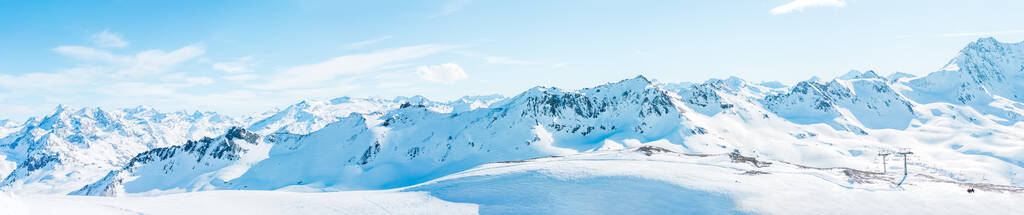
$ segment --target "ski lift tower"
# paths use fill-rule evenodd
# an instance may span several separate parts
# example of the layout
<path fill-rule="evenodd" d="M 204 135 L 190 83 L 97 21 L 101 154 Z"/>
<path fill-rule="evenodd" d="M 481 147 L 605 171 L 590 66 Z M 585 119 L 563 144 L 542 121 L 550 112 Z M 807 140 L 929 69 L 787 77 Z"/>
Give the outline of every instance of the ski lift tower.
<path fill-rule="evenodd" d="M 883 174 L 887 174 L 887 165 L 886 160 L 887 156 L 892 154 L 893 153 L 889 150 L 882 150 L 877 154 L 880 156 L 882 156 L 883 166 Z"/>
<path fill-rule="evenodd" d="M 897 186 L 899 186 L 904 182 L 907 177 L 908 173 L 907 160 L 907 156 L 911 154 L 913 154 L 913 152 L 911 152 L 909 148 L 901 148 L 899 152 L 896 154 L 899 154 L 903 156 L 904 160 L 904 176 Z"/>

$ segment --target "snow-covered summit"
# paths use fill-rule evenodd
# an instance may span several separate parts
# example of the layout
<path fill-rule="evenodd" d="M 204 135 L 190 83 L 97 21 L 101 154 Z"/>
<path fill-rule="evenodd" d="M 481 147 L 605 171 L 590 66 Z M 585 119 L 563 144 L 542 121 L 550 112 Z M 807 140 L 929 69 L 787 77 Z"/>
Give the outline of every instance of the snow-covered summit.
<path fill-rule="evenodd" d="M 918 90 L 933 94 L 941 98 L 929 98 L 925 100 L 954 99 L 962 104 L 975 103 L 982 103 L 993 100 L 993 95 L 1019 102 L 1024 102 L 1024 43 L 1005 43 L 999 42 L 988 36 L 971 43 L 939 71 L 920 78 L 909 80 L 907 85 Z"/>
<path fill-rule="evenodd" d="M 883 78 L 874 71 L 872 70 L 869 70 L 865 72 L 861 72 L 857 70 L 851 70 L 851 71 L 837 78 L 837 79 L 842 80 L 860 79 L 875 78 Z"/>

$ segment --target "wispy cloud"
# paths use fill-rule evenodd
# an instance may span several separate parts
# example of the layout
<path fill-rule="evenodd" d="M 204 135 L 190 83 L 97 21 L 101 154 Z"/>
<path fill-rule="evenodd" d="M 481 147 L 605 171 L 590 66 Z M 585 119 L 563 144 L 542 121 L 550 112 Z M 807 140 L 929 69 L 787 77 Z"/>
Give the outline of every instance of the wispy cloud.
<path fill-rule="evenodd" d="M 541 61 L 529 60 L 518 59 L 509 57 L 488 55 L 481 53 L 470 51 L 463 51 L 452 51 L 454 53 L 469 57 L 477 58 L 481 59 L 490 64 L 518 65 L 533 66 L 550 66 L 553 68 L 561 68 L 567 66 L 562 63 L 553 63 Z"/>
<path fill-rule="evenodd" d="M 814 7 L 844 7 L 848 4 L 843 0 L 794 0 L 790 2 L 776 7 L 770 10 L 773 15 L 777 15 L 803 11 L 805 8 Z"/>
<path fill-rule="evenodd" d="M 252 68 L 254 64 L 251 56 L 246 56 L 230 61 L 214 63 L 212 66 L 213 69 L 221 71 L 228 73 L 247 73 L 252 72 Z"/>
<path fill-rule="evenodd" d="M 200 45 L 189 45 L 170 52 L 154 49 L 141 52 L 134 55 L 118 55 L 106 50 L 80 46 L 59 46 L 53 50 L 59 54 L 85 61 L 89 63 L 102 65 L 114 69 L 117 74 L 132 76 L 137 76 L 157 74 L 164 72 L 168 69 L 184 62 L 197 58 L 205 53 L 205 48 Z"/>
<path fill-rule="evenodd" d="M 110 32 L 109 29 L 95 34 L 91 37 L 93 43 L 101 47 L 114 48 L 118 48 L 127 46 L 128 42 L 123 39 L 120 34 L 112 32 Z"/>
<path fill-rule="evenodd" d="M 417 67 L 416 71 L 423 80 L 434 83 L 453 84 L 460 80 L 464 80 L 468 78 L 468 76 L 462 68 L 456 64 L 452 63 L 445 63 L 445 64 L 429 66 L 423 66 Z"/>
<path fill-rule="evenodd" d="M 431 19 L 434 18 L 445 16 L 452 14 L 461 10 L 469 3 L 470 3 L 470 0 L 450 0 L 443 6 L 442 11 L 436 14 L 426 17 Z"/>
<path fill-rule="evenodd" d="M 394 63 L 419 58 L 457 48 L 459 46 L 449 45 L 418 45 L 377 51 L 361 54 L 356 54 L 340 56 L 316 63 L 291 67 L 276 74 L 264 84 L 249 85 L 251 88 L 268 90 L 300 88 L 315 88 L 324 86 L 343 76 L 350 76 L 378 70 L 385 68 Z"/>
<path fill-rule="evenodd" d="M 60 89 L 72 89 L 88 85 L 98 76 L 103 74 L 94 68 L 78 68 L 49 73 L 39 72 L 16 75 L 10 75 L 0 74 L 0 89 L 6 89 L 15 92 L 57 91 L 63 91 Z"/>
<path fill-rule="evenodd" d="M 357 49 L 381 42 L 392 38 L 393 36 L 389 35 L 378 38 L 367 40 L 352 43 L 345 45 L 346 49 Z"/>

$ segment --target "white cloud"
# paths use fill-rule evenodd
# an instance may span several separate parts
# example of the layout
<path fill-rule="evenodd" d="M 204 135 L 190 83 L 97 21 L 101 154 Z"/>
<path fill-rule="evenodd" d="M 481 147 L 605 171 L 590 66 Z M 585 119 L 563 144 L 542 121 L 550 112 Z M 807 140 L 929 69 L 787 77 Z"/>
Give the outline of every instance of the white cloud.
<path fill-rule="evenodd" d="M 189 45 L 170 51 L 152 49 L 123 55 L 101 47 L 112 47 L 123 46 L 112 39 L 116 34 L 109 32 L 96 34 L 92 39 L 100 46 L 93 47 L 66 45 L 56 47 L 52 49 L 55 53 L 78 61 L 69 67 L 54 71 L 13 74 L 0 74 L 0 97 L 4 100 L 0 106 L 0 110 L 17 110 L 13 112 L 0 112 L 1 117 L 25 117 L 44 114 L 48 108 L 58 104 L 67 104 L 79 106 L 101 105 L 111 107 L 122 105 L 134 106 L 139 104 L 154 105 L 168 105 L 182 107 L 201 105 L 197 103 L 190 103 L 182 98 L 196 97 L 216 92 L 204 89 L 225 89 L 221 86 L 212 86 L 217 81 L 210 77 L 195 76 L 196 72 L 175 72 L 175 68 L 185 63 L 193 61 L 205 54 L 206 49 L 200 44 Z M 11 106 L 15 103 L 23 107 L 42 107 L 28 111 Z M 189 91 L 185 89 L 203 87 L 203 91 Z"/>
<path fill-rule="evenodd" d="M 417 67 L 416 71 L 422 79 L 431 82 L 435 83 L 452 84 L 460 80 L 464 80 L 468 78 L 467 74 L 464 71 L 461 67 L 456 64 L 452 63 L 445 63 L 445 64 L 430 66 L 423 66 Z"/>
<path fill-rule="evenodd" d="M 419 45 L 376 51 L 363 54 L 346 55 L 332 58 L 318 63 L 297 66 L 286 69 L 270 78 L 269 82 L 257 85 L 251 85 L 250 88 L 269 90 L 297 88 L 312 88 L 325 86 L 344 75 L 355 75 L 387 68 L 389 64 L 397 63 L 402 61 L 419 58 L 456 48 L 458 46 L 444 45 Z"/>
<path fill-rule="evenodd" d="M 27 92 L 41 90 L 54 91 L 64 89 L 67 91 L 75 91 L 73 89 L 90 84 L 94 78 L 101 74 L 94 68 L 77 68 L 54 73 L 29 73 L 18 75 L 8 75 L 0 74 L 0 89 L 6 89 L 15 92 Z"/>
<path fill-rule="evenodd" d="M 215 82 L 216 81 L 211 78 L 207 77 L 188 77 L 184 79 L 189 86 L 202 85 L 209 85 L 215 83 Z"/>
<path fill-rule="evenodd" d="M 168 97 L 176 95 L 177 86 L 168 86 L 164 84 L 154 83 L 132 82 L 120 82 L 118 83 L 114 83 L 98 89 L 99 92 L 110 96 L 121 97 L 129 97 L 133 96 L 140 97 L 152 97 L 156 96 L 163 97 Z"/>
<path fill-rule="evenodd" d="M 59 46 L 53 50 L 60 54 L 70 57 L 82 60 L 93 61 L 99 61 L 107 63 L 128 64 L 131 58 L 124 56 L 117 56 L 109 52 L 109 51 L 97 49 L 89 47 L 75 46 Z"/>
<path fill-rule="evenodd" d="M 847 3 L 843 0 L 793 0 L 793 1 L 776 7 L 770 10 L 771 13 L 775 15 L 786 14 L 786 13 L 797 12 L 803 11 L 804 8 L 813 7 L 845 7 Z"/>
<path fill-rule="evenodd" d="M 227 73 L 247 73 L 252 72 L 251 66 L 253 68 L 252 58 L 250 55 L 245 57 L 239 58 L 233 61 L 213 63 L 212 67 L 213 69 L 223 71 Z"/>
<path fill-rule="evenodd" d="M 108 51 L 89 47 L 75 46 L 59 46 L 53 50 L 60 54 L 93 63 L 105 64 L 115 70 L 117 74 L 134 76 L 149 75 L 166 72 L 170 68 L 179 64 L 203 55 L 206 49 L 200 45 L 190 45 L 170 52 L 165 52 L 161 50 L 149 50 L 141 52 L 133 56 L 117 55 Z"/>
<path fill-rule="evenodd" d="M 133 57 L 131 68 L 120 73 L 136 74 L 141 73 L 143 74 L 151 72 L 162 72 L 171 67 L 203 55 L 205 52 L 205 47 L 198 45 L 189 45 L 173 51 L 171 52 L 166 52 L 159 50 L 150 50 L 142 52 Z"/>
<path fill-rule="evenodd" d="M 351 43 L 347 45 L 346 46 L 347 49 L 358 49 L 363 47 L 381 42 L 389 39 L 393 37 L 389 35 L 387 36 L 386 36 L 374 39 L 362 41 Z"/>
<path fill-rule="evenodd" d="M 117 48 L 123 47 L 128 45 L 128 42 L 122 39 L 121 35 L 107 30 L 94 34 L 91 38 L 93 43 L 100 47 Z"/>

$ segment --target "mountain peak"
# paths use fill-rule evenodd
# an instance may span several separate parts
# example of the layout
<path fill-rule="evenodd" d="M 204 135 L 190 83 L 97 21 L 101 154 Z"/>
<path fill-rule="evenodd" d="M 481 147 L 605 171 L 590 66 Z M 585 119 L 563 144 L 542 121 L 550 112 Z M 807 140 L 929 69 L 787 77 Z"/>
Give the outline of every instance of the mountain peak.
<path fill-rule="evenodd" d="M 862 75 L 858 76 L 858 78 L 881 78 L 876 72 L 872 70 L 868 70 L 868 71 L 863 73 Z"/>
<path fill-rule="evenodd" d="M 59 104 L 55 107 L 54 111 L 54 115 L 60 114 L 68 109 L 68 106 L 67 106 L 63 104 Z"/>
<path fill-rule="evenodd" d="M 854 79 L 863 74 L 863 73 L 858 70 L 850 70 L 850 71 L 838 77 L 838 79 L 843 80 Z"/>
<path fill-rule="evenodd" d="M 305 99 L 304 99 L 295 105 L 302 108 L 306 108 L 309 107 L 311 102 L 309 100 Z"/>
<path fill-rule="evenodd" d="M 1024 45 L 1024 43 L 1007 43 L 1001 42 L 992 37 L 984 37 L 970 43 L 964 48 L 961 51 L 961 55 L 976 55 L 979 53 L 995 53 L 1001 55 L 1005 55 L 1001 57 L 1012 57 L 1014 56 L 1007 56 L 1009 53 L 1020 52 L 1021 45 Z"/>
<path fill-rule="evenodd" d="M 986 45 L 990 44 L 991 45 L 996 45 L 1003 44 L 997 40 L 993 37 L 989 36 L 990 37 L 982 37 L 971 43 L 973 44 Z"/>
<path fill-rule="evenodd" d="M 637 75 L 636 77 L 629 79 L 623 81 L 623 82 L 628 81 L 632 82 L 634 81 L 650 84 L 652 83 L 652 81 L 646 77 L 642 75 Z"/>
<path fill-rule="evenodd" d="M 627 89 L 632 88 L 645 88 L 650 85 L 653 85 L 653 82 L 649 79 L 642 75 L 637 76 L 629 79 L 625 79 L 617 82 L 605 84 L 587 89 L 596 89 L 619 88 L 623 88 Z"/>

